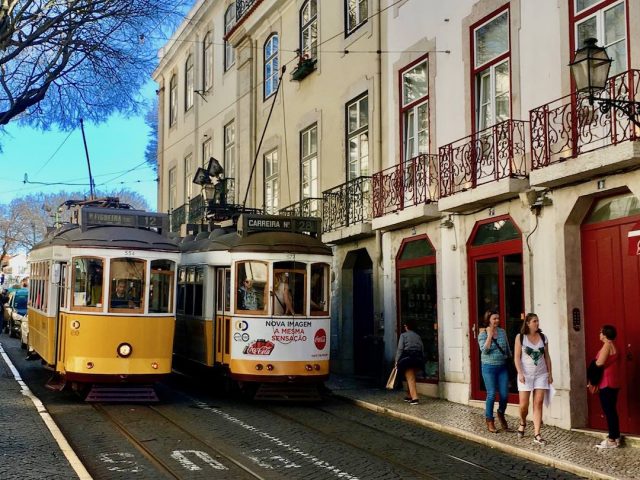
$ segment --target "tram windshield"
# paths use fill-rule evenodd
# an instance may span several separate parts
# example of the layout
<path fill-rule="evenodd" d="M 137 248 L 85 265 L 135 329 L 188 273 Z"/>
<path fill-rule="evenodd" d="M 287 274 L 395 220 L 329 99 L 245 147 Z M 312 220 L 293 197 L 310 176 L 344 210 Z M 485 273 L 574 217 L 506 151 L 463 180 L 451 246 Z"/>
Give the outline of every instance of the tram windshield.
<path fill-rule="evenodd" d="M 274 277 L 273 283 L 274 287 L 272 291 L 272 307 L 274 315 L 304 315 L 305 311 L 305 291 L 306 265 L 294 262 L 276 262 L 273 267 Z"/>
<path fill-rule="evenodd" d="M 172 312 L 173 293 L 175 262 L 167 260 L 153 260 L 151 263 L 151 272 L 149 300 L 149 313 L 168 313 Z"/>
<path fill-rule="evenodd" d="M 103 260 L 98 258 L 78 257 L 73 259 L 73 297 L 72 299 L 74 307 L 87 307 L 102 308 L 103 284 Z"/>
<path fill-rule="evenodd" d="M 268 288 L 268 273 L 267 264 L 263 262 L 253 261 L 246 261 L 237 263 L 236 277 L 238 280 L 238 288 L 236 300 L 236 310 L 243 311 L 249 311 L 262 314 L 265 313 Z"/>
<path fill-rule="evenodd" d="M 328 314 L 329 304 L 329 298 L 328 293 L 329 289 L 328 285 L 329 279 L 329 266 L 326 264 L 311 264 L 310 295 L 310 305 L 311 315 L 324 315 Z"/>
<path fill-rule="evenodd" d="M 145 282 L 145 270 L 146 262 L 143 260 L 128 258 L 111 259 L 110 270 L 110 300 L 109 311 L 116 311 L 122 310 L 133 311 L 142 311 L 144 307 L 143 299 Z"/>

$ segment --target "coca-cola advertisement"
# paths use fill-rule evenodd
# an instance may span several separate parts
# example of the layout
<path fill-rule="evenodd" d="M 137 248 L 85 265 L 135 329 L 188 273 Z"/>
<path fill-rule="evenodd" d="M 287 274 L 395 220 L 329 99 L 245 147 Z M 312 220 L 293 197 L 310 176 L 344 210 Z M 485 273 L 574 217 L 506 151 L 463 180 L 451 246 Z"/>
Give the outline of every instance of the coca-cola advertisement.
<path fill-rule="evenodd" d="M 326 335 L 326 333 L 324 329 L 320 329 L 315 333 L 314 338 L 314 343 L 316 347 L 318 350 L 322 350 L 325 348 L 327 340 Z"/>
<path fill-rule="evenodd" d="M 243 353 L 250 355 L 258 355 L 267 356 L 271 354 L 275 346 L 273 343 L 264 339 L 258 339 L 244 348 Z"/>

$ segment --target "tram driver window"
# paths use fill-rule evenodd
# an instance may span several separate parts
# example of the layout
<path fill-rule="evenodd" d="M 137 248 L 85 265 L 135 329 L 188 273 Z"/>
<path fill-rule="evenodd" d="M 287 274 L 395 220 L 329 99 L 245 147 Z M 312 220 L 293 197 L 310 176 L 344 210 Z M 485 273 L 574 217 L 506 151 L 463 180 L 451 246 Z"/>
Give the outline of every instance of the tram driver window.
<path fill-rule="evenodd" d="M 272 299 L 272 307 L 274 315 L 304 315 L 305 311 L 305 295 L 306 265 L 294 262 L 276 262 L 273 268 L 274 277 L 273 284 L 273 289 L 271 293 Z"/>
<path fill-rule="evenodd" d="M 110 267 L 111 282 L 110 283 L 110 311 L 120 311 L 124 310 L 141 312 L 144 307 L 143 299 L 145 283 L 145 261 L 128 258 L 112 259 Z"/>
<path fill-rule="evenodd" d="M 238 280 L 238 287 L 236 301 L 236 310 L 261 314 L 265 313 L 266 306 L 265 299 L 268 291 L 267 264 L 262 262 L 252 261 L 238 262 L 237 266 L 236 277 Z"/>
<path fill-rule="evenodd" d="M 73 259 L 74 272 L 73 281 L 73 307 L 87 307 L 102 308 L 103 284 L 103 260 L 96 258 L 79 257 Z"/>

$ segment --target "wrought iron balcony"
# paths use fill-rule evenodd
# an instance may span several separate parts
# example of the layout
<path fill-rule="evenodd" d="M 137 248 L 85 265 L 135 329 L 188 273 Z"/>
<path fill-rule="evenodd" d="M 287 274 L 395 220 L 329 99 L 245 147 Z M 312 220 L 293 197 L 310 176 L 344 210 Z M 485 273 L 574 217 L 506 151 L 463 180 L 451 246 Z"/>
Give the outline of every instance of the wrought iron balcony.
<path fill-rule="evenodd" d="M 431 202 L 438 200 L 438 175 L 439 159 L 438 155 L 431 155 L 423 154 L 376 173 L 372 176 L 373 199 L 373 217 L 378 218 L 384 215 L 396 212 L 408 207 Z"/>
<path fill-rule="evenodd" d="M 322 208 L 323 222 L 323 233 L 334 231 L 341 228 L 371 220 L 371 177 L 367 176 L 362 176 L 323 192 Z"/>
<path fill-rule="evenodd" d="M 199 223 L 205 219 L 205 201 L 202 195 L 198 195 L 189 200 L 189 206 L 188 219 L 189 223 Z"/>
<path fill-rule="evenodd" d="M 439 148 L 440 160 L 440 197 L 444 197 L 488 183 L 497 181 L 505 178 L 522 177 L 527 176 L 526 159 L 526 135 L 528 131 L 525 121 L 515 120 L 507 120 Z"/>
<path fill-rule="evenodd" d="M 294 216 L 315 217 L 322 218 L 322 208 L 323 198 L 307 198 L 279 210 L 279 215 Z"/>
<path fill-rule="evenodd" d="M 173 232 L 179 231 L 182 224 L 184 224 L 186 219 L 186 204 L 181 206 L 174 209 L 170 212 L 170 230 Z"/>
<path fill-rule="evenodd" d="M 597 101 L 594 105 L 589 102 L 588 95 L 575 92 L 530 111 L 530 127 L 532 158 L 532 169 L 538 169 L 571 158 L 577 157 L 579 154 L 627 141 L 633 141 L 640 138 L 640 134 L 625 112 L 615 107 L 608 106 L 602 110 Z M 640 101 L 640 70 L 628 70 L 609 79 L 607 88 L 601 93 L 599 97 L 628 101 Z"/>

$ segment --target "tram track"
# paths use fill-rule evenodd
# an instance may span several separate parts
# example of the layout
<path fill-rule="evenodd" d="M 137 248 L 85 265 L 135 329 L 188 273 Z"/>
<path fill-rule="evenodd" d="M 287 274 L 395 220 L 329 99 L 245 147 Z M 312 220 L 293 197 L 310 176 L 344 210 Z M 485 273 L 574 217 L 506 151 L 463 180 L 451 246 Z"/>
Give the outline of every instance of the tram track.
<path fill-rule="evenodd" d="M 191 451 L 205 452 L 212 459 L 224 459 L 229 465 L 222 466 L 220 462 L 213 460 L 220 466 L 216 476 L 212 476 L 211 470 L 207 471 L 202 478 L 222 478 L 227 479 L 248 478 L 260 480 L 268 480 L 247 465 L 200 437 L 153 406 L 147 405 L 140 405 L 136 407 L 138 421 L 142 418 L 156 426 L 157 430 L 161 422 L 170 425 L 173 429 L 178 430 L 183 438 L 181 443 L 188 443 Z M 193 469 L 185 468 L 180 468 L 180 462 L 168 462 L 158 450 L 150 447 L 154 439 L 144 439 L 115 414 L 102 404 L 92 404 L 93 408 L 134 446 L 157 470 L 168 478 L 179 480 L 196 478 Z M 242 472 L 244 476 L 238 475 Z M 166 458 L 166 448 L 164 452 Z"/>
<path fill-rule="evenodd" d="M 344 435 L 328 433 L 325 429 L 316 426 L 322 422 L 301 420 L 299 415 L 295 416 L 281 411 L 275 407 L 262 407 L 269 413 L 299 425 L 307 429 L 312 430 L 332 441 L 339 442 L 363 452 L 367 455 L 371 455 L 388 463 L 396 465 L 400 469 L 407 470 L 415 474 L 417 478 L 438 479 L 451 478 L 451 471 L 442 476 L 426 472 L 424 468 L 419 469 L 406 462 L 401 461 L 397 456 L 382 453 L 369 448 L 363 447 L 362 436 L 358 436 L 352 441 L 346 439 Z M 410 444 L 413 448 L 407 450 L 415 451 L 414 447 L 431 451 L 434 455 L 447 457 L 452 461 L 465 466 L 476 468 L 489 478 L 512 478 L 489 469 L 474 462 L 443 452 L 424 443 L 417 442 L 363 422 L 338 415 L 322 407 L 316 406 L 308 408 L 332 417 L 339 424 L 344 426 L 344 422 L 349 422 L 374 433 L 385 437 L 390 440 L 396 441 L 407 446 Z"/>

